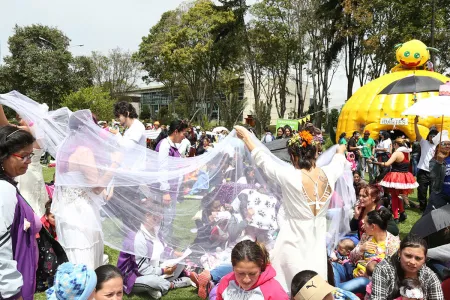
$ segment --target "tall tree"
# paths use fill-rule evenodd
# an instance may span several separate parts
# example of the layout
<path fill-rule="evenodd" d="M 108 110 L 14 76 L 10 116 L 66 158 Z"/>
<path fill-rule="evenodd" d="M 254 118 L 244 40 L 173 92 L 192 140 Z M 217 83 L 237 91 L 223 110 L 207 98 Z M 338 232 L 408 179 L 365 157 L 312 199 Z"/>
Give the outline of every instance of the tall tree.
<path fill-rule="evenodd" d="M 269 76 L 274 78 L 276 83 L 277 91 L 274 95 L 274 100 L 278 115 L 281 118 L 285 117 L 286 107 L 286 100 L 289 92 L 287 86 L 290 79 L 292 62 L 297 53 L 298 42 L 295 30 L 296 22 L 296 14 L 294 2 L 290 0 L 264 0 L 253 5 L 251 12 L 255 18 L 250 22 L 254 22 L 254 29 L 261 33 L 260 38 L 262 43 L 264 43 L 263 54 L 267 71 Z"/>
<path fill-rule="evenodd" d="M 123 51 L 119 48 L 116 48 L 109 51 L 108 55 L 104 55 L 98 52 L 93 52 L 91 57 L 93 66 L 94 82 L 95 84 L 104 88 L 109 91 L 111 97 L 116 97 L 136 88 L 140 75 L 140 64 L 136 62 L 132 59 L 132 53 L 128 51 Z"/>
<path fill-rule="evenodd" d="M 68 49 L 70 39 L 62 32 L 56 28 L 40 25 L 34 25 L 22 27 L 16 25 L 14 28 L 14 33 L 8 40 L 9 48 L 11 55 L 4 57 L 4 65 L 2 68 L 2 76 L 7 80 L 9 88 L 17 90 L 38 101 L 48 103 L 51 109 L 58 107 L 63 96 L 71 91 L 71 71 L 69 66 L 72 61 L 72 56 Z"/>
<path fill-rule="evenodd" d="M 67 95 L 63 99 L 61 105 L 67 107 L 73 111 L 84 109 L 90 109 L 97 116 L 99 120 L 110 120 L 114 118 L 113 113 L 113 109 L 115 101 L 110 96 L 108 91 L 104 91 L 99 87 L 88 87 L 80 89 L 80 90 Z"/>
<path fill-rule="evenodd" d="M 150 30 L 150 34 L 143 38 L 139 51 L 135 57 L 140 62 L 148 73 L 148 79 L 164 83 L 168 87 L 173 88 L 178 91 L 187 92 L 182 98 L 190 103 L 192 108 L 201 107 L 206 115 L 211 116 L 212 110 L 216 103 L 218 94 L 219 75 L 221 71 L 233 67 L 238 56 L 234 46 L 237 42 L 230 38 L 236 24 L 236 17 L 233 9 L 225 7 L 218 7 L 210 0 L 197 0 L 188 6 L 184 5 L 174 11 L 166 12 L 158 23 Z"/>
<path fill-rule="evenodd" d="M 220 117 L 220 121 L 223 121 L 226 128 L 232 128 L 240 120 L 242 120 L 242 114 L 245 108 L 246 104 L 246 99 L 239 99 L 239 95 L 240 83 L 241 77 L 232 72 L 224 71 L 225 74 L 221 74 L 221 80 L 219 88 L 222 92 L 222 99 L 218 102 Z"/>

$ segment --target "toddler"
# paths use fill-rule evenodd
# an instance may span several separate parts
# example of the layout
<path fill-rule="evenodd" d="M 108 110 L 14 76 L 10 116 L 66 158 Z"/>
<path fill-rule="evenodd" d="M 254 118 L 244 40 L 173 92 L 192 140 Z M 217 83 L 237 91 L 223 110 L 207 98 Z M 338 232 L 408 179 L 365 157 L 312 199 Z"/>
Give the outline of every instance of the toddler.
<path fill-rule="evenodd" d="M 331 261 L 341 263 L 339 264 L 344 264 L 349 261 L 349 255 L 351 251 L 355 248 L 355 244 L 352 240 L 348 238 L 343 238 L 339 243 L 336 249 L 330 256 Z"/>
<path fill-rule="evenodd" d="M 401 282 L 400 293 L 401 297 L 400 297 L 395 300 L 422 300 L 424 299 L 424 295 L 423 288 L 419 280 L 415 278 L 406 278 Z"/>

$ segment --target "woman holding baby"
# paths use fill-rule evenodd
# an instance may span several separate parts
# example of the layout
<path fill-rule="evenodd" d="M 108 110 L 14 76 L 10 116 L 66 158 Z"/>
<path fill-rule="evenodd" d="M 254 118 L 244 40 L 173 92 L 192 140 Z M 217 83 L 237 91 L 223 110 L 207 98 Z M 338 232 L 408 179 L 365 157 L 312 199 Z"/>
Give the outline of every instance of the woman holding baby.
<path fill-rule="evenodd" d="M 400 246 L 400 239 L 387 231 L 388 223 L 392 218 L 392 215 L 388 209 L 383 207 L 371 211 L 364 217 L 363 222 L 364 233 L 362 234 L 361 239 L 357 246 L 350 252 L 350 262 L 346 263 L 354 265 L 351 275 L 346 267 L 340 264 L 333 263 L 333 268 L 335 275 L 335 286 L 356 293 L 364 293 L 371 279 L 372 273 L 376 265 L 382 260 L 395 254 Z"/>

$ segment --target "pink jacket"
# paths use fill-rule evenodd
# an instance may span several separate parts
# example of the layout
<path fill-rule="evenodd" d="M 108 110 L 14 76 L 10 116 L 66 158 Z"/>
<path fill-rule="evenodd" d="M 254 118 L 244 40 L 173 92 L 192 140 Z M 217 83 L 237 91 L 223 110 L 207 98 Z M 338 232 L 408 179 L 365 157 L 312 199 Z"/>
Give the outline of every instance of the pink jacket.
<path fill-rule="evenodd" d="M 236 296 L 246 294 L 245 299 L 252 300 L 289 300 L 288 296 L 279 283 L 275 280 L 276 272 L 274 268 L 270 265 L 268 265 L 263 273 L 261 273 L 255 285 L 251 289 L 246 291 L 240 288 L 235 276 L 234 272 L 231 273 L 222 278 L 217 289 L 217 300 L 227 300 L 236 299 Z"/>

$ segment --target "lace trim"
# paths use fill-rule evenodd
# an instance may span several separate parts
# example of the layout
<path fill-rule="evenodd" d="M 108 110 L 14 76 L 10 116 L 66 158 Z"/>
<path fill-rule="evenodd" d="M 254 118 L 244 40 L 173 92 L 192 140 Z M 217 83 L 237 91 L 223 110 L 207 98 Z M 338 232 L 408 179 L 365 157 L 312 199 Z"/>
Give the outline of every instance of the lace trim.
<path fill-rule="evenodd" d="M 322 177 L 323 171 L 324 170 L 320 170 L 322 174 L 318 176 L 318 180 L 324 182 L 326 181 L 326 187 L 322 195 L 322 196 L 319 197 L 318 186 L 319 182 L 318 181 L 314 181 L 309 175 L 304 172 L 301 172 L 305 175 L 314 183 L 314 194 L 315 200 L 310 198 L 305 189 L 303 185 L 302 186 L 302 192 L 305 198 L 306 198 L 309 205 L 315 205 L 315 210 L 319 210 L 326 204 L 327 200 L 331 195 L 331 188 L 327 178 L 323 176 Z"/>
<path fill-rule="evenodd" d="M 81 199 L 83 199 L 88 200 L 89 198 L 87 189 L 79 188 L 62 188 L 61 193 L 61 198 L 63 202 L 68 203 L 72 203 Z"/>

